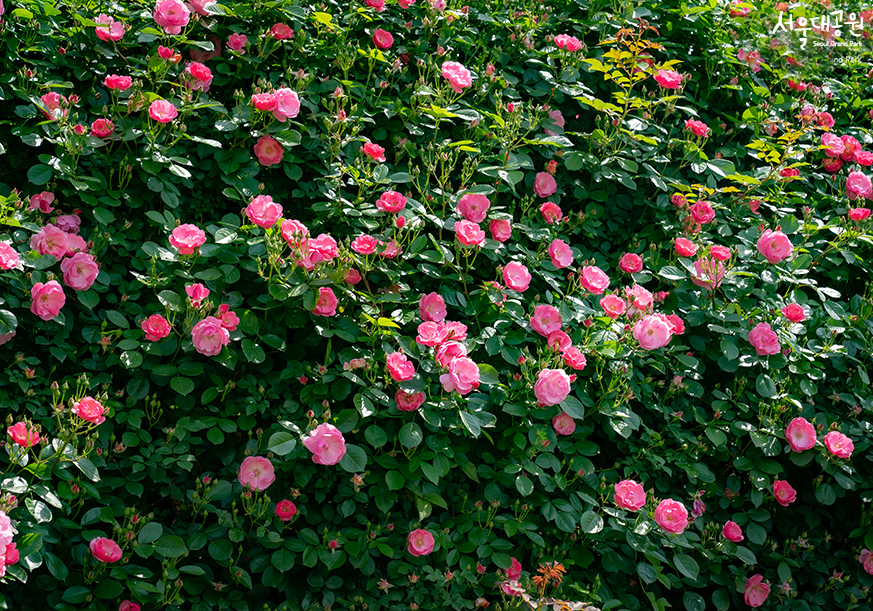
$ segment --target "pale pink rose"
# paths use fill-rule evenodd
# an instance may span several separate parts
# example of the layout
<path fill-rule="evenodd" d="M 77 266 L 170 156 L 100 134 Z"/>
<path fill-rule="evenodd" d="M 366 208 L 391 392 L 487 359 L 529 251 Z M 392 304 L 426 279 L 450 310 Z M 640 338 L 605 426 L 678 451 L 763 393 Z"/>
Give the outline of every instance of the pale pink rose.
<path fill-rule="evenodd" d="M 294 32 L 292 28 L 286 24 L 282 23 L 275 23 L 270 29 L 270 35 L 277 40 L 285 40 L 294 37 Z"/>
<path fill-rule="evenodd" d="M 741 527 L 736 522 L 728 521 L 725 524 L 722 530 L 722 536 L 728 540 L 737 543 L 744 540 L 744 536 Z"/>
<path fill-rule="evenodd" d="M 549 334 L 547 340 L 547 345 L 553 350 L 560 353 L 563 353 L 572 346 L 572 341 L 567 333 L 557 330 Z"/>
<path fill-rule="evenodd" d="M 415 372 L 414 364 L 401 352 L 394 352 L 386 356 L 386 365 L 393 380 L 398 381 L 406 381 L 412 379 Z"/>
<path fill-rule="evenodd" d="M 67 234 L 67 249 L 66 256 L 71 256 L 79 252 L 86 252 L 88 247 L 84 239 L 77 235 L 71 234 Z"/>
<path fill-rule="evenodd" d="M 340 430 L 331 424 L 322 423 L 310 432 L 307 436 L 303 438 L 303 442 L 306 448 L 313 453 L 313 462 L 322 465 L 334 465 L 340 462 L 340 461 L 346 453 L 346 446 L 344 438 Z"/>
<path fill-rule="evenodd" d="M 750 332 L 749 337 L 750 342 L 756 350 L 759 356 L 774 355 L 781 352 L 781 346 L 779 342 L 777 334 L 772 329 L 770 324 L 761 322 L 756 325 Z"/>
<path fill-rule="evenodd" d="M 692 282 L 696 285 L 711 291 L 719 287 L 726 274 L 726 269 L 723 262 L 713 259 L 697 259 L 694 264 L 694 272 L 691 277 Z"/>
<path fill-rule="evenodd" d="M 836 456 L 842 458 L 850 458 L 854 450 L 854 443 L 849 437 L 837 431 L 831 431 L 825 435 L 824 440 L 825 445 L 830 452 Z"/>
<path fill-rule="evenodd" d="M 129 76 L 107 75 L 104 79 L 104 86 L 109 89 L 122 91 L 132 87 L 133 78 Z"/>
<path fill-rule="evenodd" d="M 338 300 L 333 291 L 327 287 L 319 287 L 318 296 L 315 307 L 312 311 L 313 315 L 324 316 L 335 316 L 337 312 Z"/>
<path fill-rule="evenodd" d="M 496 219 L 491 221 L 490 220 L 489 229 L 493 239 L 499 242 L 505 242 L 511 238 L 512 226 L 510 221 L 501 219 Z"/>
<path fill-rule="evenodd" d="M 666 316 L 659 314 L 648 315 L 637 321 L 633 329 L 633 336 L 639 342 L 641 347 L 646 350 L 654 350 L 665 346 L 669 343 L 672 336 L 672 326 Z"/>
<path fill-rule="evenodd" d="M 570 435 L 576 430 L 576 424 L 574 419 L 563 411 L 552 419 L 552 426 L 557 435 Z"/>
<path fill-rule="evenodd" d="M 660 86 L 666 89 L 678 89 L 681 85 L 683 77 L 680 73 L 670 70 L 660 70 L 655 74 L 654 78 Z"/>
<path fill-rule="evenodd" d="M 196 283 L 185 287 L 186 293 L 190 299 L 193 307 L 198 308 L 201 302 L 209 297 L 210 290 L 200 283 Z"/>
<path fill-rule="evenodd" d="M 213 316 L 208 316 L 193 326 L 192 333 L 192 338 L 195 349 L 200 353 L 207 356 L 214 356 L 219 354 L 224 346 L 230 343 L 229 331 L 221 324 L 219 319 Z"/>
<path fill-rule="evenodd" d="M 560 239 L 554 239 L 547 250 L 551 259 L 551 262 L 556 268 L 561 269 L 568 267 L 574 262 L 574 256 L 570 246 Z"/>
<path fill-rule="evenodd" d="M 449 365 L 449 372 L 441 375 L 440 380 L 443 386 L 445 392 L 457 391 L 460 395 L 465 395 L 479 387 L 480 373 L 477 364 L 473 361 L 465 356 L 460 356 L 452 359 Z"/>
<path fill-rule="evenodd" d="M 867 208 L 853 208 L 848 210 L 848 216 L 851 220 L 858 221 L 862 221 L 867 219 L 871 215 L 871 210 Z"/>
<path fill-rule="evenodd" d="M 519 582 L 515 580 L 507 580 L 499 583 L 502 592 L 507 595 L 514 597 L 522 595 L 526 592 Z"/>
<path fill-rule="evenodd" d="M 748 579 L 745 586 L 744 601 L 751 607 L 761 607 L 770 593 L 770 587 L 763 583 L 763 575 L 757 574 Z"/>
<path fill-rule="evenodd" d="M 78 234 L 80 230 L 80 226 L 81 222 L 80 217 L 74 214 L 68 215 L 61 215 L 54 218 L 51 222 L 61 230 L 69 234 Z"/>
<path fill-rule="evenodd" d="M 287 499 L 278 502 L 275 509 L 275 514 L 281 521 L 286 522 L 290 521 L 297 512 L 297 508 L 293 502 Z"/>
<path fill-rule="evenodd" d="M 37 431 L 23 422 L 18 422 L 7 428 L 7 433 L 19 447 L 26 449 L 38 444 L 41 439 Z"/>
<path fill-rule="evenodd" d="M 432 534 L 428 531 L 424 529 L 416 529 L 409 534 L 408 541 L 408 552 L 413 556 L 422 556 L 429 555 L 433 550 L 435 544 L 435 540 Z"/>
<path fill-rule="evenodd" d="M 697 253 L 698 247 L 689 240 L 685 238 L 679 237 L 674 240 L 674 248 L 679 255 L 683 257 L 690 257 Z"/>
<path fill-rule="evenodd" d="M 584 266 L 580 278 L 581 285 L 591 293 L 597 295 L 603 294 L 610 284 L 610 280 L 606 273 L 596 266 Z"/>
<path fill-rule="evenodd" d="M 191 11 L 207 17 L 213 14 L 208 11 L 208 8 L 215 4 L 216 4 L 215 0 L 189 0 L 185 3 Z"/>
<path fill-rule="evenodd" d="M 273 116 L 279 121 L 284 123 L 288 119 L 292 119 L 298 116 L 300 108 L 300 102 L 298 94 L 289 88 L 279 88 L 275 93 L 276 107 L 273 111 Z"/>
<path fill-rule="evenodd" d="M 803 307 L 795 303 L 790 303 L 780 310 L 786 318 L 792 322 L 801 322 L 807 318 Z"/>
<path fill-rule="evenodd" d="M 380 241 L 381 250 L 378 253 L 378 255 L 384 258 L 389 259 L 393 259 L 402 252 L 399 244 L 395 239 L 387 243 Z"/>
<path fill-rule="evenodd" d="M 643 266 L 642 259 L 638 254 L 628 253 L 623 255 L 619 263 L 619 266 L 621 270 L 627 273 L 635 273 L 641 271 Z"/>
<path fill-rule="evenodd" d="M 481 246 L 484 242 L 486 236 L 484 231 L 480 229 L 479 225 L 475 223 L 465 220 L 460 221 L 456 221 L 454 225 L 457 241 L 464 246 Z"/>
<path fill-rule="evenodd" d="M 252 223 L 265 229 L 271 228 L 282 215 L 283 209 L 281 205 L 273 201 L 272 197 L 267 195 L 259 195 L 252 200 L 245 210 L 246 215 Z"/>
<path fill-rule="evenodd" d="M 416 342 L 422 345 L 429 346 L 438 346 L 447 341 L 449 334 L 449 330 L 443 322 L 426 321 L 419 324 L 417 332 Z"/>
<path fill-rule="evenodd" d="M 78 291 L 87 290 L 93 285 L 99 272 L 99 268 L 93 255 L 80 252 L 62 261 L 60 267 L 63 274 L 64 283 L 69 287 Z"/>
<path fill-rule="evenodd" d="M 318 238 L 310 239 L 308 243 L 309 248 L 315 251 L 321 256 L 323 260 L 332 260 L 338 256 L 338 245 L 335 239 L 326 234 L 319 234 Z"/>
<path fill-rule="evenodd" d="M 648 312 L 653 309 L 654 297 L 650 291 L 639 285 L 635 284 L 633 287 L 626 289 L 626 294 L 631 303 L 632 307 L 641 312 Z"/>
<path fill-rule="evenodd" d="M 873 185 L 870 178 L 862 172 L 851 171 L 846 180 L 846 189 L 849 200 L 864 199 L 870 199 L 873 194 Z"/>
<path fill-rule="evenodd" d="M 177 34 L 181 33 L 183 27 L 188 25 L 190 18 L 190 11 L 184 3 L 178 0 L 158 0 L 153 13 L 153 17 L 158 25 L 162 27 L 167 34 Z"/>
<path fill-rule="evenodd" d="M 406 207 L 407 202 L 407 198 L 398 192 L 389 190 L 382 193 L 379 200 L 376 202 L 376 206 L 379 210 L 391 213 L 398 213 Z"/>
<path fill-rule="evenodd" d="M 237 328 L 240 322 L 239 317 L 234 312 L 229 310 L 229 304 L 221 304 L 216 317 L 221 321 L 221 325 L 230 332 L 234 332 Z"/>
<path fill-rule="evenodd" d="M 670 499 L 666 499 L 661 501 L 655 510 L 653 516 L 656 523 L 669 533 L 674 534 L 681 534 L 688 527 L 688 512 L 684 505 L 680 502 Z"/>
<path fill-rule="evenodd" d="M 547 172 L 541 172 L 536 175 L 534 183 L 534 191 L 539 197 L 544 198 L 548 197 L 556 192 L 557 188 L 557 184 L 555 178 Z"/>
<path fill-rule="evenodd" d="M 801 452 L 810 449 L 814 447 L 817 439 L 815 426 L 803 418 L 798 417 L 791 420 L 784 432 L 786 438 L 793 452 Z"/>
<path fill-rule="evenodd" d="M 242 34 L 234 33 L 229 36 L 227 43 L 227 46 L 232 50 L 241 54 L 245 54 L 245 47 L 247 46 L 248 42 L 247 36 Z"/>
<path fill-rule="evenodd" d="M 176 248 L 180 254 L 185 255 L 194 254 L 195 251 L 206 242 L 206 236 L 204 231 L 192 224 L 182 224 L 174 229 L 169 239 L 170 244 Z"/>
<path fill-rule="evenodd" d="M 102 424 L 105 420 L 104 414 L 105 410 L 104 406 L 98 401 L 89 396 L 85 396 L 79 401 L 75 403 L 71 411 L 75 415 L 93 424 Z"/>
<path fill-rule="evenodd" d="M 374 45 L 379 49 L 383 50 L 390 49 L 393 45 L 394 39 L 392 34 L 382 29 L 376 29 L 373 34 L 372 39 Z"/>
<path fill-rule="evenodd" d="M 826 156 L 834 158 L 839 157 L 845 152 L 845 148 L 842 138 L 830 133 L 826 133 L 821 135 L 821 146 L 825 148 L 824 152 Z"/>
<path fill-rule="evenodd" d="M 355 238 L 350 245 L 351 249 L 360 254 L 365 255 L 373 254 L 376 250 L 379 244 L 379 240 L 372 236 L 368 235 L 362 235 Z"/>
<path fill-rule="evenodd" d="M 152 342 L 157 341 L 169 335 L 172 328 L 168 321 L 161 314 L 154 314 L 141 322 L 141 327 L 145 335 L 145 339 Z"/>
<path fill-rule="evenodd" d="M 773 486 L 774 495 L 778 503 L 783 506 L 787 506 L 796 500 L 796 492 L 787 481 L 775 480 Z"/>
<path fill-rule="evenodd" d="M 347 273 L 343 281 L 353 286 L 359 283 L 362 279 L 362 277 L 358 271 L 354 269 L 350 269 Z"/>
<path fill-rule="evenodd" d="M 385 149 L 382 147 L 373 143 L 366 143 L 361 147 L 361 151 L 376 162 L 382 163 L 386 161 L 385 153 Z"/>
<path fill-rule="evenodd" d="M 490 206 L 490 200 L 484 195 L 470 193 L 461 197 L 458 203 L 458 213 L 468 221 L 475 223 L 480 223 L 484 221 L 488 210 Z"/>
<path fill-rule="evenodd" d="M 31 289 L 32 302 L 30 311 L 45 321 L 51 320 L 57 316 L 65 303 L 65 296 L 61 286 L 56 280 L 52 280 L 46 283 L 36 282 Z"/>
<path fill-rule="evenodd" d="M 44 106 L 43 113 L 49 120 L 56 120 L 68 116 L 69 112 L 69 103 L 66 97 L 62 96 L 56 92 L 52 91 L 43 95 L 40 99 Z"/>
<path fill-rule="evenodd" d="M 565 120 L 561 112 L 557 110 L 551 110 L 547 113 L 550 120 L 547 120 L 545 124 L 548 125 L 556 126 L 559 128 L 563 129 L 565 125 Z M 557 133 L 548 129 L 544 127 L 544 132 L 549 136 L 556 136 Z"/>
<path fill-rule="evenodd" d="M 467 356 L 467 350 L 463 343 L 456 341 L 446 341 L 438 345 L 435 354 L 435 360 L 443 367 L 447 369 L 449 368 L 453 359 L 460 357 Z"/>
<path fill-rule="evenodd" d="M 105 563 L 114 563 L 121 559 L 123 553 L 121 548 L 117 543 L 110 539 L 102 537 L 98 537 L 91 540 L 89 546 L 92 554 L 96 560 Z"/>
<path fill-rule="evenodd" d="M 54 194 L 50 192 L 45 191 L 40 193 L 32 195 L 29 202 L 29 210 L 39 210 L 44 213 L 48 214 L 54 210 L 54 206 L 50 205 L 54 202 L 55 198 Z"/>
<path fill-rule="evenodd" d="M 308 241 L 309 232 L 308 228 L 302 223 L 296 220 L 284 220 L 281 226 L 281 235 L 290 248 L 300 248 Z"/>
<path fill-rule="evenodd" d="M 255 491 L 264 491 L 276 480 L 274 468 L 271 462 L 268 458 L 257 456 L 248 456 L 241 463 L 238 473 L 238 480 L 242 486 Z"/>
<path fill-rule="evenodd" d="M 642 485 L 633 480 L 624 480 L 615 484 L 614 489 L 614 499 L 617 506 L 630 511 L 637 511 L 645 505 L 647 498 L 646 493 Z"/>
<path fill-rule="evenodd" d="M 700 121 L 694 120 L 685 120 L 685 130 L 690 131 L 695 135 L 701 137 L 708 137 L 710 134 L 710 128 L 704 123 Z"/>
<path fill-rule="evenodd" d="M 254 152 L 260 164 L 267 167 L 281 163 L 285 150 L 274 138 L 263 134 L 258 140 L 254 147 Z"/>
<path fill-rule="evenodd" d="M 554 224 L 560 221 L 563 217 L 560 207 L 552 202 L 546 202 L 541 205 L 539 209 L 544 221 L 549 224 Z"/>
<path fill-rule="evenodd" d="M 444 323 L 448 331 L 448 338 L 457 341 L 462 341 L 467 338 L 467 326 L 457 321 L 447 321 Z"/>
<path fill-rule="evenodd" d="M 69 249 L 69 241 L 68 234 L 54 225 L 47 225 L 40 228 L 40 231 L 32 236 L 30 240 L 30 248 L 37 251 L 41 255 L 52 255 L 59 261 L 66 255 Z"/>
<path fill-rule="evenodd" d="M 587 364 L 587 360 L 584 354 L 576 347 L 571 347 L 564 351 L 563 356 L 564 362 L 573 369 L 579 371 L 583 370 Z"/>
<path fill-rule="evenodd" d="M 530 325 L 532 329 L 544 337 L 548 337 L 552 332 L 560 330 L 563 322 L 559 310 L 553 306 L 549 305 L 538 305 L 535 309 L 532 317 L 530 321 Z"/>
<path fill-rule="evenodd" d="M 95 20 L 96 25 L 95 32 L 98 38 L 104 41 L 118 42 L 122 39 L 125 32 L 125 27 L 123 23 L 115 21 L 114 18 L 101 13 Z"/>
<path fill-rule="evenodd" d="M 873 575 L 873 552 L 867 549 L 863 549 L 859 557 L 859 562 L 861 562 L 864 569 L 867 573 Z"/>
<path fill-rule="evenodd" d="M 17 252 L 6 242 L 0 242 L 0 269 L 7 270 L 12 269 L 18 265 L 20 261 L 20 258 Z"/>
<path fill-rule="evenodd" d="M 627 305 L 625 301 L 616 295 L 610 294 L 600 299 L 600 306 L 609 317 L 616 319 L 626 311 Z"/>
<path fill-rule="evenodd" d="M 169 123 L 178 116 L 178 112 L 175 106 L 169 101 L 159 99 L 153 101 L 150 105 L 148 111 L 149 115 L 152 119 L 161 123 Z M 176 1 L 174 0 L 160 0 L 163 1 Z"/>
<path fill-rule="evenodd" d="M 531 282 L 532 278 L 527 268 L 522 264 L 513 260 L 504 267 L 503 275 L 504 283 L 510 288 L 517 291 L 522 292 L 527 290 Z"/>
<path fill-rule="evenodd" d="M 534 386 L 534 392 L 540 404 L 549 406 L 556 405 L 564 401 L 569 394 L 571 381 L 569 375 L 562 369 L 544 369 L 539 372 L 537 381 Z"/>
<path fill-rule="evenodd" d="M 471 86 L 472 82 L 472 77 L 470 72 L 461 63 L 450 61 L 442 63 L 441 71 L 443 76 L 449 83 L 452 89 L 456 93 L 462 93 L 464 89 Z"/>
<path fill-rule="evenodd" d="M 434 292 L 433 293 L 422 295 L 419 304 L 419 313 L 422 321 L 426 321 L 440 322 L 446 319 L 447 313 L 445 301 L 438 293 Z"/>
<path fill-rule="evenodd" d="M 780 231 L 773 231 L 767 228 L 757 242 L 757 249 L 770 263 L 775 264 L 789 257 L 793 250 L 792 244 L 788 237 Z"/>
<path fill-rule="evenodd" d="M 760 64 L 762 58 L 760 53 L 757 51 L 753 51 L 749 52 L 744 49 L 740 49 L 737 54 L 737 58 L 742 61 L 745 61 L 754 72 L 760 72 L 761 69 Z"/>
<path fill-rule="evenodd" d="M 400 411 L 415 411 L 424 403 L 426 398 L 424 393 L 421 392 L 410 394 L 399 389 L 395 395 L 395 400 Z"/>

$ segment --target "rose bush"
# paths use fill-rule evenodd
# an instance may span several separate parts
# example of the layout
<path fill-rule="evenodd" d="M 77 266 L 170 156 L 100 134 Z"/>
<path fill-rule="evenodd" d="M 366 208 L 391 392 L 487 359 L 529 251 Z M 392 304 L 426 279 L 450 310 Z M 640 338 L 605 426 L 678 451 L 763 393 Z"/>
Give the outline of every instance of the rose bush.
<path fill-rule="evenodd" d="M 8 416 L 0 494 L 0 607 L 28 610 L 429 609 L 522 608 L 553 596 L 606 609 L 869 608 L 873 569 L 870 360 L 871 340 L 870 102 L 863 77 L 873 66 L 866 51 L 836 65 L 842 47 L 802 46 L 794 28 L 774 33 L 789 6 L 745 3 L 452 3 L 422 0 L 265 4 L 162 0 L 147 5 L 16 1 L 0 4 L 0 161 L 0 351 L 5 358 L 0 396 Z M 869 33 L 848 27 L 809 34 L 852 41 Z M 795 17 L 822 9 L 791 5 Z"/>

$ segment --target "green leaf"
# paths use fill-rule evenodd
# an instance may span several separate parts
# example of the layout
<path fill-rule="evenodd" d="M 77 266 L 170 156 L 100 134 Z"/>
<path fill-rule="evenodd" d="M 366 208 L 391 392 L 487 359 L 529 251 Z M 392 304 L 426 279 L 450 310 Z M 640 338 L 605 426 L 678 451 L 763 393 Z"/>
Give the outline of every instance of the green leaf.
<path fill-rule="evenodd" d="M 65 582 L 69 575 L 69 570 L 61 559 L 57 556 L 47 551 L 43 551 L 42 555 L 47 565 L 49 572 L 57 579 L 61 582 Z"/>
<path fill-rule="evenodd" d="M 365 429 L 364 436 L 368 443 L 375 448 L 379 448 L 385 445 L 388 440 L 388 435 L 382 428 L 377 425 L 373 425 Z"/>
<path fill-rule="evenodd" d="M 533 484 L 531 480 L 524 475 L 519 475 L 516 479 L 515 484 L 518 491 L 524 496 L 530 495 L 533 491 Z"/>
<path fill-rule="evenodd" d="M 833 487 L 826 483 L 818 487 L 815 492 L 816 499 L 825 506 L 833 505 L 836 500 L 836 494 Z"/>
<path fill-rule="evenodd" d="M 679 572 L 689 579 L 692 580 L 696 580 L 699 575 L 699 567 L 696 561 L 691 556 L 684 554 L 677 554 L 674 558 L 674 563 Z"/>
<path fill-rule="evenodd" d="M 598 514 L 592 511 L 587 511 L 581 516 L 580 523 L 580 527 L 582 531 L 591 534 L 597 533 L 603 530 L 604 524 L 603 518 Z"/>
<path fill-rule="evenodd" d="M 466 411 L 461 411 L 460 416 L 463 423 L 469 432 L 472 434 L 474 438 L 478 438 L 481 433 L 481 422 L 476 415 Z"/>
<path fill-rule="evenodd" d="M 399 436 L 400 443 L 407 448 L 411 448 L 419 446 L 422 442 L 423 438 L 423 434 L 421 429 L 415 422 L 408 422 L 400 429 Z"/>
<path fill-rule="evenodd" d="M 263 363 L 265 361 L 266 357 L 265 351 L 256 343 L 252 340 L 247 338 L 241 341 L 243 353 L 248 361 L 257 364 Z"/>
<path fill-rule="evenodd" d="M 351 444 L 346 444 L 346 452 L 339 464 L 346 471 L 354 473 L 359 473 L 366 470 L 368 459 L 366 452 L 358 446 Z"/>
<path fill-rule="evenodd" d="M 31 184 L 38 185 L 43 185 L 47 183 L 52 179 L 53 173 L 53 168 L 44 164 L 38 164 L 30 167 L 27 173 L 28 180 Z"/>
<path fill-rule="evenodd" d="M 285 432 L 277 432 L 270 437 L 267 447 L 267 451 L 279 456 L 284 456 L 290 453 L 296 447 L 297 439 L 293 434 Z"/>
<path fill-rule="evenodd" d="M 25 504 L 29 511 L 36 519 L 38 523 L 50 522 L 52 519 L 52 513 L 47 504 L 37 499 L 27 498 Z M 21 554 L 22 557 L 27 554 Z"/>
<path fill-rule="evenodd" d="M 126 351 L 121 354 L 120 359 L 121 363 L 125 368 L 130 369 L 138 367 L 142 364 L 143 360 L 143 356 L 137 351 Z"/>
<path fill-rule="evenodd" d="M 774 381 L 767 375 L 761 374 L 757 376 L 755 387 L 758 393 L 765 398 L 772 398 L 778 393 Z"/>
<path fill-rule="evenodd" d="M 499 378 L 497 370 L 493 366 L 483 363 L 478 365 L 480 376 L 480 383 L 491 385 L 499 383 Z"/>
<path fill-rule="evenodd" d="M 662 277 L 669 280 L 683 280 L 686 276 L 684 272 L 678 268 L 673 266 L 665 266 L 657 273 Z"/>
<path fill-rule="evenodd" d="M 207 432 L 206 437 L 209 441 L 215 445 L 219 445 L 224 443 L 225 439 L 225 435 L 220 428 L 216 427 L 211 427 Z"/>
<path fill-rule="evenodd" d="M 83 586 L 73 586 L 64 590 L 63 600 L 72 604 L 77 604 L 85 602 L 91 594 L 91 589 Z"/>
<path fill-rule="evenodd" d="M 725 590 L 716 590 L 712 596 L 712 601 L 714 605 L 718 611 L 728 611 L 730 608 L 730 597 L 729 593 Z"/>
<path fill-rule="evenodd" d="M 271 556 L 271 563 L 278 571 L 285 572 L 293 568 L 295 562 L 293 553 L 284 547 L 276 551 Z"/>
<path fill-rule="evenodd" d="M 96 466 L 89 459 L 82 457 L 73 462 L 91 481 L 96 482 L 101 481 Z"/>
<path fill-rule="evenodd" d="M 397 471 L 388 471 L 385 475 L 385 480 L 389 490 L 395 491 L 403 488 L 405 484 L 405 479 L 402 474 Z"/>
<path fill-rule="evenodd" d="M 94 595 L 98 598 L 105 600 L 117 598 L 126 590 L 120 582 L 110 579 L 101 582 L 94 590 Z"/>
<path fill-rule="evenodd" d="M 191 379 L 182 377 L 176 377 L 171 379 L 170 384 L 171 388 L 181 395 L 187 395 L 194 390 L 195 386 L 194 382 Z"/>
<path fill-rule="evenodd" d="M 568 395 L 566 399 L 560 404 L 561 409 L 568 415 L 575 419 L 584 419 L 585 415 L 585 407 L 579 400 L 572 396 Z"/>
<path fill-rule="evenodd" d="M 141 530 L 137 539 L 140 545 L 151 543 L 159 539 L 163 533 L 163 528 L 161 524 L 154 522 L 148 522 Z"/>
<path fill-rule="evenodd" d="M 165 557 L 170 558 L 176 558 L 181 556 L 188 551 L 183 540 L 179 537 L 174 535 L 165 535 L 158 539 L 154 544 L 155 551 Z"/>
<path fill-rule="evenodd" d="M 42 548 L 43 542 L 41 535 L 37 533 L 27 533 L 18 538 L 17 542 L 17 547 L 20 557 L 24 558 L 37 552 Z"/>
<path fill-rule="evenodd" d="M 683 597 L 683 601 L 686 611 L 705 611 L 706 605 L 705 601 L 701 595 L 693 592 L 686 592 Z"/>

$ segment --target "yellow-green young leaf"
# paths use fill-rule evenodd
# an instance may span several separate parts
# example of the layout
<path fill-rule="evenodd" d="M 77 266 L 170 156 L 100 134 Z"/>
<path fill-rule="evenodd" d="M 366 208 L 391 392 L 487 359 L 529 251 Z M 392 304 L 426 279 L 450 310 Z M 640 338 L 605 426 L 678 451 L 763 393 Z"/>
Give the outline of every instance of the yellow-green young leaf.
<path fill-rule="evenodd" d="M 380 317 L 377 323 L 379 326 L 397 328 L 401 326 L 394 322 L 390 319 L 382 317 Z"/>

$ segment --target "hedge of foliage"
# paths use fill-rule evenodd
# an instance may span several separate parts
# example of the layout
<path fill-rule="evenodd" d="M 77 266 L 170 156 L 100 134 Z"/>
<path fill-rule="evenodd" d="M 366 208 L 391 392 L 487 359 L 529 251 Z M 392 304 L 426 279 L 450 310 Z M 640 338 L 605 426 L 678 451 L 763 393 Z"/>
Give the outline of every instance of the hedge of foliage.
<path fill-rule="evenodd" d="M 0 609 L 65 610 L 529 609 L 555 600 L 554 609 L 871 609 L 873 542 L 870 364 L 873 303 L 869 289 L 873 147 L 869 39 L 873 12 L 828 4 L 709 2 L 365 0 L 361 2 L 106 2 L 16 0 L 0 6 L 0 352 L 5 360 L 0 395 L 7 423 L 0 502 Z M 820 16 L 844 9 L 842 27 L 823 28 Z"/>

